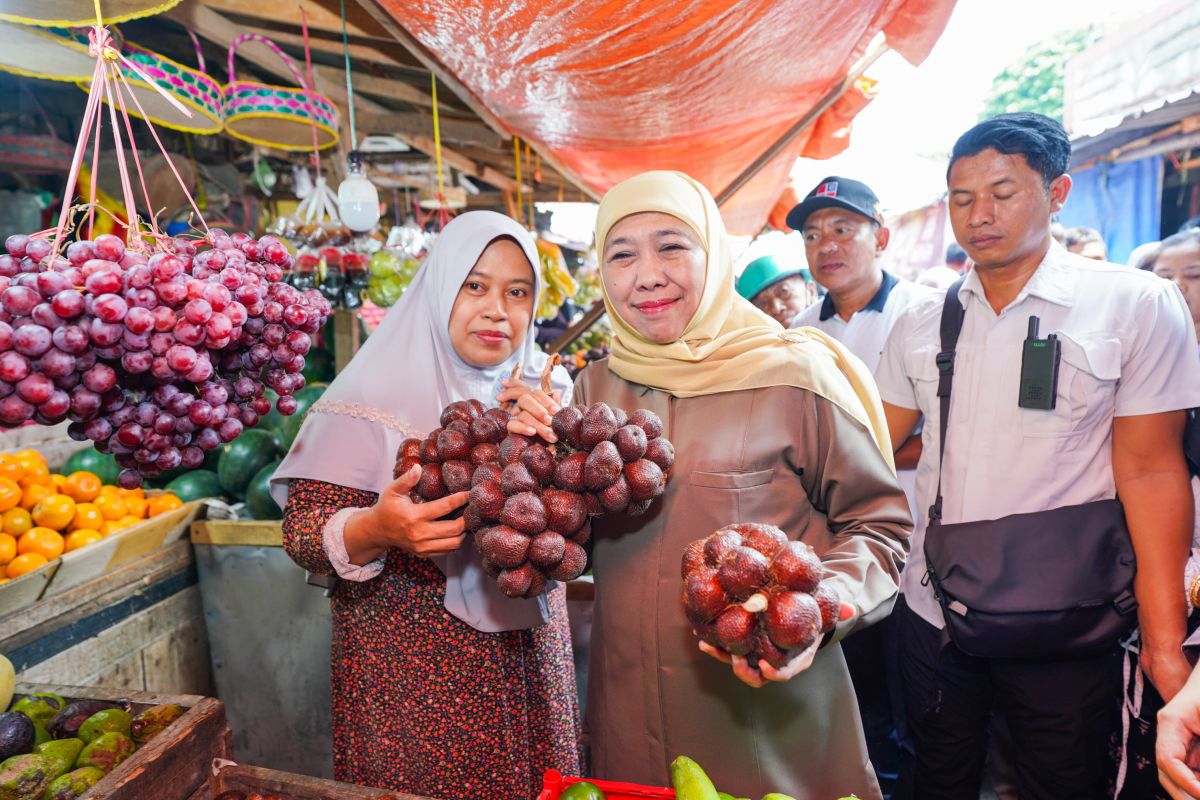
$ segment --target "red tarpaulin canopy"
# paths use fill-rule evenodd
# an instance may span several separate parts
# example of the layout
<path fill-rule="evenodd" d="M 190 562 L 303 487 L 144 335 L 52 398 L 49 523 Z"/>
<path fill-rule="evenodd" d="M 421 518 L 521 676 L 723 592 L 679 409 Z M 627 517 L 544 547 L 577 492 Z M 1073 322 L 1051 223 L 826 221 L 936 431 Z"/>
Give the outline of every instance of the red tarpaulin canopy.
<path fill-rule="evenodd" d="M 947 23 L 955 0 L 663 0 L 639 3 L 617 0 L 375 0 L 417 44 L 511 132 L 527 140 L 577 182 L 599 194 L 620 180 L 648 169 L 677 169 L 696 177 L 717 194 L 842 81 L 881 30 L 889 47 L 916 64 L 925 58 Z M 870 98 L 870 82 L 859 81 L 722 207 L 729 229 L 739 233 L 757 233 L 786 186 L 789 170 L 797 157 L 828 158 L 846 147 L 849 123 Z"/>

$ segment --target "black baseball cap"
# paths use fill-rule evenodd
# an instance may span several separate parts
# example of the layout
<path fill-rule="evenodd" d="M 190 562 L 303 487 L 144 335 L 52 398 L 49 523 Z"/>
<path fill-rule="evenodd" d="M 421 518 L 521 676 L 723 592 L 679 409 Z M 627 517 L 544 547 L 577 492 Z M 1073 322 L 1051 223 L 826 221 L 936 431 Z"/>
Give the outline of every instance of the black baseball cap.
<path fill-rule="evenodd" d="M 867 185 L 861 182 L 836 176 L 825 177 L 807 196 L 804 200 L 790 211 L 786 219 L 787 224 L 794 230 L 800 231 L 809 215 L 821 209 L 832 207 L 842 207 L 877 222 L 882 225 L 884 221 L 877 196 Z"/>

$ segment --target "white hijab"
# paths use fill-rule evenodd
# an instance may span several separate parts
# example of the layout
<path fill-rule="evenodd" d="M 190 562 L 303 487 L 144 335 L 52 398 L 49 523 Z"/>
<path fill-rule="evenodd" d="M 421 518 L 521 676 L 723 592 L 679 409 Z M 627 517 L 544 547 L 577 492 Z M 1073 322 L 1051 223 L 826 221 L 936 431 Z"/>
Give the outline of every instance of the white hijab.
<path fill-rule="evenodd" d="M 308 413 L 293 446 L 271 479 L 271 493 L 281 507 L 285 505 L 289 481 L 301 477 L 379 493 L 392 482 L 392 470 L 398 445 L 408 437 L 422 438 L 439 426 L 441 410 L 451 402 L 472 399 L 495 407 L 502 380 L 520 360 L 524 381 L 536 387 L 548 357 L 536 349 L 533 317 L 522 346 L 504 363 L 483 370 L 465 363 L 453 347 L 447 327 L 460 287 L 488 245 L 498 237 L 511 237 L 522 247 L 533 269 L 535 301 L 541 284 L 538 253 L 531 235 L 511 218 L 488 210 L 463 213 L 446 225 L 407 290 L 352 360 Z M 448 612 L 480 631 L 494 632 L 529 628 L 546 620 L 548 611 L 544 595 L 534 599 L 509 599 L 484 571 L 470 536 L 458 552 L 432 559 L 448 578 L 444 605 Z M 569 404 L 572 385 L 564 368 L 556 367 L 551 378 L 565 405 Z"/>

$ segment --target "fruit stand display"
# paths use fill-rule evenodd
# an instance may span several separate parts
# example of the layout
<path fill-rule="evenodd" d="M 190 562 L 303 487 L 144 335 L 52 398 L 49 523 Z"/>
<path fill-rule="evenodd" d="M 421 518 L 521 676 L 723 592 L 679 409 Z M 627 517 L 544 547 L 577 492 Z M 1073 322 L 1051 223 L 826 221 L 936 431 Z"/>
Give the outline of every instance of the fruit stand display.
<path fill-rule="evenodd" d="M 228 757 L 229 731 L 221 701 L 193 695 L 169 695 L 145 692 L 118 692 L 92 688 L 18 684 L 11 709 L 0 717 L 0 796 L 34 800 L 74 800 L 80 798 L 115 800 L 186 800 L 206 781 L 211 759 Z"/>

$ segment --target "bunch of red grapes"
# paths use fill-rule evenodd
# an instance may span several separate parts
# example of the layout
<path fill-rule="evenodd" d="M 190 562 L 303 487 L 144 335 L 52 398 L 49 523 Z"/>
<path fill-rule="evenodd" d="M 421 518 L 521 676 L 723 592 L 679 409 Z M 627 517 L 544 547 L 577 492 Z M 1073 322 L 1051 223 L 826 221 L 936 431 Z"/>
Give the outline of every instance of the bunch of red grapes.
<path fill-rule="evenodd" d="M 281 281 L 293 258 L 279 239 L 212 231 L 200 252 L 193 241 L 176 238 L 150 254 L 127 249 L 122 239 L 108 234 L 71 243 L 59 256 L 48 239 L 19 235 L 10 236 L 0 257 L 0 426 L 13 427 L 30 420 L 49 425 L 70 419 L 69 433 L 76 441 L 92 440 L 99 451 L 113 454 L 122 468 L 119 485 L 131 488 L 170 469 L 200 467 L 206 451 L 231 441 L 272 409 L 266 386 L 278 393 L 277 411 L 288 416 L 298 407 L 292 394 L 304 386 L 302 371 L 312 338 L 332 312 L 329 303 L 315 290 L 302 292 Z"/>

